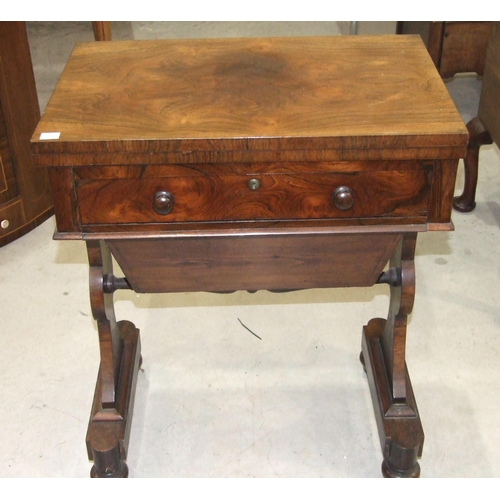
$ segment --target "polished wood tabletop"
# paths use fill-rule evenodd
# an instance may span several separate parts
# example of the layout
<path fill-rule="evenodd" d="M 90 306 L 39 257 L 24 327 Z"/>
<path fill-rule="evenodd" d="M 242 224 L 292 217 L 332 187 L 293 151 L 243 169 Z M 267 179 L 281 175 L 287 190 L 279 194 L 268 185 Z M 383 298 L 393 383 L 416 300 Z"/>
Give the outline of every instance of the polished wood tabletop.
<path fill-rule="evenodd" d="M 117 41 L 103 44 L 98 42 L 76 45 L 34 136 L 36 153 L 177 152 L 184 161 L 208 160 L 210 156 L 202 152 L 218 152 L 320 149 L 331 150 L 329 157 L 363 158 L 405 156 L 405 148 L 444 148 L 448 152 L 454 148 L 464 148 L 467 139 L 464 125 L 439 76 L 430 62 L 430 57 L 418 36 L 401 37 L 388 35 L 371 37 L 324 37 L 240 39 Z M 37 139 L 44 132 L 60 132 L 57 145 Z"/>

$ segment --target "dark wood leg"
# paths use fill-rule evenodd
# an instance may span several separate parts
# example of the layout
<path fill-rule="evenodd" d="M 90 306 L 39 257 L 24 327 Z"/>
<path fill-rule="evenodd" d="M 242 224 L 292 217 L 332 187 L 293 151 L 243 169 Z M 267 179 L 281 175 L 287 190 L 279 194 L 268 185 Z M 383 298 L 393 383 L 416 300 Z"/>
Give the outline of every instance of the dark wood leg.
<path fill-rule="evenodd" d="M 92 22 L 95 39 L 97 41 L 109 41 L 112 39 L 111 28 L 111 21 L 94 21 Z"/>
<path fill-rule="evenodd" d="M 492 143 L 492 138 L 477 116 L 467 124 L 469 135 L 469 143 L 467 149 L 467 154 L 464 160 L 464 188 L 463 193 L 459 196 L 454 198 L 453 202 L 453 206 L 457 211 L 464 212 L 471 212 L 476 207 L 475 198 L 478 176 L 478 166 L 479 150 L 481 146 Z"/>
<path fill-rule="evenodd" d="M 405 361 L 405 355 L 407 316 L 412 312 L 415 288 L 414 256 L 416 240 L 416 234 L 406 234 L 399 244 L 390 264 L 392 274 L 390 307 L 387 320 L 378 318 L 372 320 L 363 328 L 361 360 L 367 373 L 383 454 L 382 472 L 385 477 L 420 477 L 420 468 L 417 459 L 421 456 L 423 445 L 424 435 Z"/>
<path fill-rule="evenodd" d="M 87 246 L 90 268 L 90 295 L 92 312 L 98 328 L 101 360 L 87 434 L 86 441 L 89 459 L 94 461 L 90 477 L 128 477 L 128 468 L 125 462 L 127 453 L 136 383 L 141 359 L 139 331 L 131 322 L 125 321 L 116 322 L 113 303 L 112 291 L 113 275 L 111 254 L 105 243 L 97 241 L 88 241 Z"/>

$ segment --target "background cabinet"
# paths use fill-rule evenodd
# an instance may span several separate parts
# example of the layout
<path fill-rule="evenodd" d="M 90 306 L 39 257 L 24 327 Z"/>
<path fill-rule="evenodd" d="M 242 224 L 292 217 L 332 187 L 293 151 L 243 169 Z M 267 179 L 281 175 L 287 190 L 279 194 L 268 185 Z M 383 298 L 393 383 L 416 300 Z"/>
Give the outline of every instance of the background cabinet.
<path fill-rule="evenodd" d="M 0 22 L 0 246 L 3 246 L 33 229 L 53 214 L 51 192 L 46 169 L 35 168 L 32 161 L 30 139 L 40 118 L 40 113 L 25 22 Z"/>
<path fill-rule="evenodd" d="M 474 72 L 481 76 L 484 72 L 486 53 L 491 22 L 483 21 L 444 21 L 440 22 L 416 21 L 397 22 L 397 34 L 420 34 L 441 76 L 445 79 L 453 77 L 456 73 Z"/>

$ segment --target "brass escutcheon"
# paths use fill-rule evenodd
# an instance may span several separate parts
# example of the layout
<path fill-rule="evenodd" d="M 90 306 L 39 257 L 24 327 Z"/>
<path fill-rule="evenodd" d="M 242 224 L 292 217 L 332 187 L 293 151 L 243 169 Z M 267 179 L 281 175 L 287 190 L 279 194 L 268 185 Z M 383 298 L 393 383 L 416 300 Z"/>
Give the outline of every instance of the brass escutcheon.
<path fill-rule="evenodd" d="M 254 179 L 250 179 L 247 183 L 248 187 L 252 190 L 256 190 L 260 188 L 261 184 L 261 181 L 258 179 L 252 178 Z"/>

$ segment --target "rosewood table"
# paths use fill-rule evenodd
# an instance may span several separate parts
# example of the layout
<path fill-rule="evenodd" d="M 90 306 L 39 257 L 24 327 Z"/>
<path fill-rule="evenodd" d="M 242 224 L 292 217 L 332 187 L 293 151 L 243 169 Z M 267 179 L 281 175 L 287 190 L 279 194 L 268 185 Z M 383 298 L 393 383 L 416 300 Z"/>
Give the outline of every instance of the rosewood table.
<path fill-rule="evenodd" d="M 363 328 L 361 359 L 367 374 L 382 447 L 384 477 L 418 477 L 424 436 L 405 361 L 406 323 L 414 302 L 415 286 L 414 254 L 418 231 L 453 229 L 450 217 L 458 161 L 465 156 L 468 135 L 466 129 L 419 36 L 378 36 L 130 41 L 77 44 L 31 141 L 36 166 L 49 168 L 57 225 L 55 239 L 84 239 L 89 253 L 91 308 L 99 331 L 100 365 L 86 441 L 94 477 L 127 477 L 126 460 L 138 367 L 141 361 L 139 331 L 130 321 L 115 321 L 113 291 L 127 287 L 138 293 L 194 291 L 291 290 L 319 287 L 366 287 L 386 282 L 391 296 L 387 319 L 373 319 Z M 112 255 L 125 274 L 121 279 L 113 274 Z"/>

